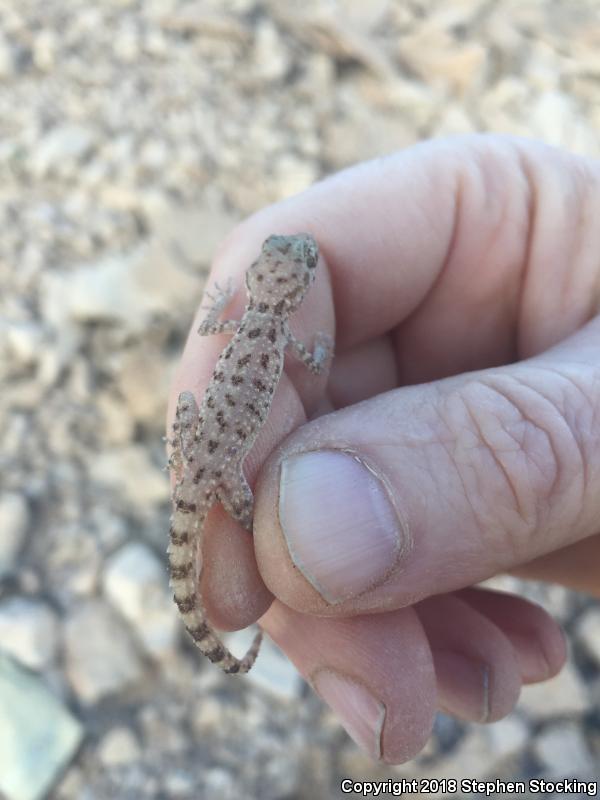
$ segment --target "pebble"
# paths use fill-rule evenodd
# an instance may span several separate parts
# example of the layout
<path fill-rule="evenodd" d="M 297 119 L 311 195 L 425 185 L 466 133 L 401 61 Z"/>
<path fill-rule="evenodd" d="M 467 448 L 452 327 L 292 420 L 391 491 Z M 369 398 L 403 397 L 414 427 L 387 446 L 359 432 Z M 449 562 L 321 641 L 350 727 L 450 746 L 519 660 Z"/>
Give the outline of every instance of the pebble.
<path fill-rule="evenodd" d="M 44 603 L 37 600 L 23 597 L 12 597 L 0 603 L 0 648 L 11 655 L 24 665 L 33 669 L 41 669 L 50 664 L 55 656 L 58 643 L 58 623 L 55 613 Z"/>
<path fill-rule="evenodd" d="M 113 489 L 124 498 L 131 508 L 141 516 L 147 515 L 159 504 L 169 501 L 171 495 L 168 479 L 163 470 L 154 464 L 147 449 L 136 443 L 123 447 L 115 448 L 96 454 L 94 460 L 90 465 L 90 471 L 95 481 Z"/>
<path fill-rule="evenodd" d="M 20 667 L 8 657 L 0 655 L 0 792 L 9 800 L 43 800 L 61 772 L 73 756 L 83 736 L 83 729 L 79 723 L 38 678 Z"/>
<path fill-rule="evenodd" d="M 542 731 L 535 739 L 533 745 L 533 751 L 544 771 L 544 775 L 548 777 L 575 777 L 583 779 L 591 777 L 598 777 L 594 762 L 579 724 L 571 722 L 560 722 L 552 725 Z"/>
<path fill-rule="evenodd" d="M 65 660 L 66 674 L 73 689 L 80 700 L 87 705 L 94 703 L 102 698 L 126 688 L 141 678 L 143 674 L 143 664 L 131 639 L 123 625 L 113 612 L 100 600 L 90 600 L 75 608 L 65 622 Z"/>
<path fill-rule="evenodd" d="M 128 728 L 123 726 L 118 726 L 107 732 L 98 744 L 97 752 L 100 760 L 106 767 L 113 767 L 119 765 L 129 764 L 138 760 L 141 755 L 141 750 L 137 739 L 133 732 Z"/>
<path fill-rule="evenodd" d="M 94 142 L 94 136 L 91 130 L 81 125 L 73 123 L 68 123 L 52 129 L 40 140 L 30 158 L 29 165 L 34 176 L 39 179 L 45 177 L 52 171 L 60 171 L 64 166 L 64 162 L 75 164 L 83 159 L 92 149 Z"/>
<path fill-rule="evenodd" d="M 582 616 L 577 625 L 577 634 L 586 650 L 596 663 L 600 665 L 600 608 L 596 607 L 590 607 Z"/>
<path fill-rule="evenodd" d="M 295 667 L 269 639 L 265 638 L 262 643 L 260 653 L 252 669 L 248 674 L 249 682 L 281 700 L 292 702 L 297 700 L 304 684 L 302 679 Z M 255 631 L 251 629 L 228 635 L 227 642 L 237 654 L 244 652 L 250 644 Z"/>
<path fill-rule="evenodd" d="M 157 657 L 168 655 L 174 648 L 179 632 L 179 622 L 168 585 L 166 562 L 161 562 L 151 550 L 144 544 L 133 542 L 127 544 L 111 556 L 107 562 L 103 578 L 104 592 L 113 605 L 127 620 L 135 630 L 148 653 Z"/>
<path fill-rule="evenodd" d="M 23 495 L 15 492 L 6 492 L 0 495 L 0 578 L 14 570 L 17 564 L 17 559 L 23 545 L 29 523 L 29 512 L 27 503 Z"/>

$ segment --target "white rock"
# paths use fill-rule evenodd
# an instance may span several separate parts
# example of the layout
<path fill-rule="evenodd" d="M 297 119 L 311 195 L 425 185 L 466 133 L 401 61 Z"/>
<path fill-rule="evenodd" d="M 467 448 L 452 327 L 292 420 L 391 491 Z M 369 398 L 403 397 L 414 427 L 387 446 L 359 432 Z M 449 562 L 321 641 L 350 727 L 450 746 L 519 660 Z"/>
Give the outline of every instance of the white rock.
<path fill-rule="evenodd" d="M 488 744 L 489 749 L 494 759 L 494 763 L 498 763 L 521 751 L 525 746 L 530 736 L 527 724 L 514 713 L 499 721 L 485 726 L 481 731 Z"/>
<path fill-rule="evenodd" d="M 4 35 L 0 35 L 0 78 L 9 78 L 15 74 L 16 68 L 16 60 L 14 50 L 10 43 Z"/>
<path fill-rule="evenodd" d="M 575 776 L 582 778 L 597 776 L 593 759 L 582 732 L 579 723 L 558 723 L 540 733 L 534 740 L 533 751 L 543 767 L 545 775 L 549 777 L 558 777 Z"/>
<path fill-rule="evenodd" d="M 184 309 L 191 313 L 195 300 L 200 295 L 197 277 L 177 268 L 172 255 L 162 251 L 158 255 L 153 245 L 141 246 L 127 255 L 116 255 L 82 267 L 75 271 L 63 272 L 57 271 L 43 275 L 41 294 L 44 317 L 59 331 L 63 330 L 66 320 L 85 323 L 102 321 L 121 324 L 126 330 L 133 332 L 143 332 L 156 316 L 172 313 L 173 308 Z"/>
<path fill-rule="evenodd" d="M 165 473 L 152 462 L 146 450 L 141 445 L 132 445 L 113 449 L 96 454 L 90 464 L 91 475 L 96 480 L 119 491 L 138 513 L 151 512 L 155 505 L 167 501 L 170 497 L 170 489 L 168 479 Z"/>
<path fill-rule="evenodd" d="M 600 665 L 600 609 L 596 607 L 588 609 L 579 621 L 576 632 L 591 657 Z"/>
<path fill-rule="evenodd" d="M 101 762 L 106 766 L 112 766 L 132 763 L 140 758 L 141 752 L 139 744 L 133 732 L 128 728 L 121 726 L 112 729 L 103 737 L 98 746 L 98 755 Z"/>
<path fill-rule="evenodd" d="M 302 679 L 294 666 L 269 639 L 265 638 L 262 643 L 258 657 L 252 669 L 248 674 L 249 682 L 274 695 L 284 700 L 293 701 L 298 699 L 302 686 Z M 227 635 L 227 644 L 236 654 L 242 654 L 249 647 L 255 632 L 253 628 Z"/>
<path fill-rule="evenodd" d="M 17 563 L 17 558 L 24 541 L 29 521 L 29 513 L 26 501 L 22 495 L 15 492 L 8 492 L 0 495 L 0 578 L 14 569 Z"/>
<path fill-rule="evenodd" d="M 257 74 L 265 81 L 281 79 L 286 73 L 289 67 L 289 57 L 288 50 L 282 42 L 278 32 L 272 22 L 264 21 L 256 27 L 254 43 L 254 56 Z"/>
<path fill-rule="evenodd" d="M 38 359 L 43 339 L 43 333 L 41 327 L 34 323 L 25 322 L 10 324 L 6 332 L 7 340 L 12 355 L 20 366 L 29 366 L 35 363 Z"/>
<path fill-rule="evenodd" d="M 45 28 L 36 35 L 34 41 L 32 51 L 33 62 L 38 69 L 45 71 L 49 71 L 54 67 L 59 44 L 57 35 L 55 31 L 49 28 Z"/>
<path fill-rule="evenodd" d="M 105 696 L 125 688 L 142 677 L 143 665 L 132 641 L 123 625 L 113 612 L 101 601 L 93 600 L 85 603 L 77 608 L 65 624 L 65 642 L 66 674 L 74 690 L 82 702 L 90 704 Z"/>
<path fill-rule="evenodd" d="M 68 123 L 53 129 L 43 137 L 36 147 L 30 159 L 30 166 L 36 177 L 44 177 L 48 172 L 61 167 L 63 162 L 77 162 L 84 158 L 90 151 L 94 142 L 93 134 L 88 128 L 74 123 Z"/>
<path fill-rule="evenodd" d="M 585 685 L 577 673 L 575 668 L 571 663 L 567 663 L 556 677 L 550 680 L 524 687 L 519 702 L 519 708 L 535 719 L 545 719 L 552 716 L 563 714 L 575 714 L 587 711 L 589 706 Z"/>
<path fill-rule="evenodd" d="M 83 735 L 81 726 L 37 678 L 19 667 L 9 658 L 0 655 L 0 795 L 10 800 L 40 800 L 48 796 L 49 790 L 76 750 Z"/>
<path fill-rule="evenodd" d="M 48 606 L 41 602 L 29 598 L 13 597 L 0 603 L 0 648 L 11 655 L 23 664 L 33 669 L 40 669 L 49 664 L 54 657 L 57 645 L 58 627 L 56 616 Z"/>
<path fill-rule="evenodd" d="M 105 570 L 103 582 L 104 592 L 113 604 L 135 629 L 145 648 L 151 654 L 157 656 L 168 653 L 174 648 L 178 633 L 179 626 L 178 619 L 168 586 L 166 562 L 161 562 L 148 547 L 140 543 L 130 543 L 121 548 L 108 560 Z"/>

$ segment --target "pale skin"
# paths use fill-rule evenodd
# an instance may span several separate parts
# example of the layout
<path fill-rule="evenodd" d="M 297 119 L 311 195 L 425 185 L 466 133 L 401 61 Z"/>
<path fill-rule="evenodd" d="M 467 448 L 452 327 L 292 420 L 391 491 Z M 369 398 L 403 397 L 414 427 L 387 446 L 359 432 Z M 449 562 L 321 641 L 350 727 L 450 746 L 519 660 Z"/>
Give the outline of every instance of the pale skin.
<path fill-rule="evenodd" d="M 254 540 L 218 509 L 206 519 L 202 594 L 211 622 L 224 629 L 243 628 L 260 617 L 263 628 L 324 696 L 322 676 L 335 675 L 370 696 L 381 714 L 366 733 L 348 721 L 342 693 L 327 696 L 349 731 L 372 756 L 396 764 L 415 756 L 428 740 L 437 707 L 470 721 L 497 721 L 515 707 L 521 685 L 551 678 L 566 662 L 566 645 L 559 627 L 545 611 L 519 598 L 473 588 L 479 581 L 506 572 L 553 582 L 600 596 L 600 435 L 597 422 L 600 405 L 600 225 L 600 166 L 527 140 L 482 136 L 427 143 L 330 178 L 295 198 L 262 211 L 238 227 L 218 253 L 210 280 L 241 286 L 243 273 L 258 246 L 272 232 L 310 231 L 319 245 L 324 265 L 309 296 L 291 324 L 297 339 L 308 342 L 312 331 L 335 332 L 336 356 L 328 375 L 312 376 L 290 361 L 280 382 L 269 417 L 244 467 L 255 493 Z M 290 553 L 281 523 L 280 479 L 286 455 L 330 449 L 346 450 L 373 466 L 410 529 L 408 544 L 382 581 L 337 603 L 329 602 Z M 173 392 L 205 388 L 225 338 L 203 339 L 194 334 L 189 337 Z M 485 666 L 485 670 L 457 670 L 457 655 Z M 233 316 L 242 309 L 241 291 L 232 303 Z"/>

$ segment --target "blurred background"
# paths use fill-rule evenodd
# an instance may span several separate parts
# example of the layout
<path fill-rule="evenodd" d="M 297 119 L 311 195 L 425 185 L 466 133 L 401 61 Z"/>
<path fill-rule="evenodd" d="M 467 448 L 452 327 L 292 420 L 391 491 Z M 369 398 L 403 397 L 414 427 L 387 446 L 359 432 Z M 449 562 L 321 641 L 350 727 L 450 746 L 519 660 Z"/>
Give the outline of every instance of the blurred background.
<path fill-rule="evenodd" d="M 433 136 L 488 129 L 537 137 L 593 157 L 600 151 L 600 18 L 597 0 L 305 0 L 301 3 L 272 0 L 68 0 L 0 0 L 0 459 L 0 795 L 9 799 L 184 798 L 273 800 L 341 797 L 339 779 L 600 776 L 600 607 L 583 595 L 509 579 L 498 583 L 541 602 L 565 624 L 571 642 L 570 662 L 555 681 L 526 689 L 513 715 L 488 727 L 466 726 L 442 715 L 425 753 L 400 768 L 378 766 L 362 755 L 275 647 L 266 646 L 249 677 L 232 681 L 201 658 L 184 636 L 168 591 L 165 558 L 170 500 L 162 437 L 169 380 L 198 303 L 214 249 L 238 220 L 267 204 L 295 193 L 335 170 Z"/>

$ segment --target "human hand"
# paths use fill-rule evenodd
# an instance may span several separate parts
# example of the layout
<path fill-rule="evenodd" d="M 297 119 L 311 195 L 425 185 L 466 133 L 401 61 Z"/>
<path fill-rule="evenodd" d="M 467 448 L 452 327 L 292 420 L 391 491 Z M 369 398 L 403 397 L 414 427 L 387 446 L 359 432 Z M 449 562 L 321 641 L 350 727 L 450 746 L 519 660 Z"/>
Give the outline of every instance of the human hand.
<path fill-rule="evenodd" d="M 600 281 L 600 169 L 596 164 L 527 140 L 482 135 L 428 143 L 344 172 L 290 200 L 264 210 L 238 227 L 217 256 L 211 281 L 244 272 L 268 234 L 310 231 L 319 243 L 322 258 L 316 283 L 291 323 L 297 336 L 310 346 L 313 331 L 336 331 L 336 356 L 328 379 L 312 376 L 290 361 L 277 391 L 271 415 L 244 467 L 256 494 L 253 542 L 218 510 L 207 522 L 202 591 L 211 620 L 222 628 L 239 628 L 262 616 L 261 624 L 338 714 L 349 732 L 373 756 L 394 764 L 412 758 L 428 739 L 437 706 L 470 721 L 495 721 L 512 710 L 522 684 L 551 678 L 565 662 L 565 645 L 559 626 L 541 609 L 522 599 L 472 586 L 503 571 L 548 580 L 599 594 L 600 435 L 597 423 L 600 400 L 600 323 L 597 319 Z M 195 386 L 201 396 L 224 340 L 190 336 L 173 393 Z"/>

